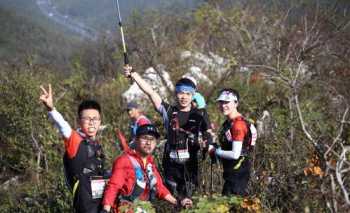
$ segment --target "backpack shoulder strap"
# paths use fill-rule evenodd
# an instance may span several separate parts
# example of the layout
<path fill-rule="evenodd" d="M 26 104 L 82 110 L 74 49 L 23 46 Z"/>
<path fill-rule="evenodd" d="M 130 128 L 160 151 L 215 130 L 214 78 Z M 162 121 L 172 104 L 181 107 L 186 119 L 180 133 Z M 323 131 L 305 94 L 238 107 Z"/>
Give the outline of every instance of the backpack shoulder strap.
<path fill-rule="evenodd" d="M 141 166 L 137 160 L 132 156 L 128 154 L 127 155 L 127 156 L 129 159 L 134 169 L 136 178 L 138 180 L 142 180 L 142 182 L 144 178 Z"/>
<path fill-rule="evenodd" d="M 174 112 L 178 112 L 179 111 L 177 107 L 176 106 L 172 106 L 172 104 L 167 110 L 167 112 L 170 120 L 171 118 L 171 117 Z"/>
<path fill-rule="evenodd" d="M 136 199 L 143 193 L 146 186 L 142 169 L 138 161 L 132 156 L 128 154 L 126 154 L 133 167 L 135 174 L 135 179 L 134 183 L 132 187 L 131 194 L 127 195 L 119 195 L 118 200 L 121 201 L 127 201 L 132 202 Z"/>
<path fill-rule="evenodd" d="M 244 120 L 247 126 L 247 131 L 248 129 L 247 135 L 245 139 L 246 145 L 251 149 L 255 146 L 257 138 L 257 130 L 254 124 L 248 119 L 244 117 L 242 117 Z"/>

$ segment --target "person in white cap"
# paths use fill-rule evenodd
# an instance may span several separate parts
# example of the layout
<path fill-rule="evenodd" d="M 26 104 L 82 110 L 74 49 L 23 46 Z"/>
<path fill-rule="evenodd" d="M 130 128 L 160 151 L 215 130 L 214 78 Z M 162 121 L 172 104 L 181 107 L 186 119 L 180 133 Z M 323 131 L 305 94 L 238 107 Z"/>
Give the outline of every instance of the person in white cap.
<path fill-rule="evenodd" d="M 239 102 L 239 93 L 235 90 L 230 88 L 221 90 L 217 99 L 216 100 L 220 111 L 226 118 L 226 119 L 222 126 L 219 136 L 220 147 L 209 146 L 209 152 L 212 157 L 218 157 L 223 165 L 223 174 L 224 184 L 222 194 L 225 195 L 239 195 L 243 196 L 248 195 L 246 191 L 250 175 L 251 163 L 249 159 L 249 147 L 250 145 L 248 141 L 250 131 L 245 119 L 237 109 Z"/>

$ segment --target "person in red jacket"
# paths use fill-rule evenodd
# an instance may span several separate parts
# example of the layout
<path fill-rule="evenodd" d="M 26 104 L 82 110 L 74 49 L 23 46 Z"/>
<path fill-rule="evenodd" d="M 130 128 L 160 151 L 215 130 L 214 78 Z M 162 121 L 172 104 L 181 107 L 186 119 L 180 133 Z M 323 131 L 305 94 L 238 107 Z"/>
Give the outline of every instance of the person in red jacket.
<path fill-rule="evenodd" d="M 103 212 L 109 212 L 113 208 L 117 213 L 119 207 L 127 205 L 131 203 L 136 199 L 146 201 L 150 201 L 156 197 L 165 200 L 174 205 L 180 204 L 184 207 L 190 207 L 192 203 L 191 199 L 185 198 L 179 203 L 176 198 L 170 194 L 169 190 L 165 186 L 159 173 L 152 156 L 152 153 L 156 146 L 157 140 L 160 136 L 156 128 L 151 124 L 147 124 L 139 127 L 136 132 L 136 143 L 135 149 L 126 149 L 123 154 L 116 159 L 113 164 L 112 175 L 105 189 L 103 200 L 102 202 L 103 206 Z"/>

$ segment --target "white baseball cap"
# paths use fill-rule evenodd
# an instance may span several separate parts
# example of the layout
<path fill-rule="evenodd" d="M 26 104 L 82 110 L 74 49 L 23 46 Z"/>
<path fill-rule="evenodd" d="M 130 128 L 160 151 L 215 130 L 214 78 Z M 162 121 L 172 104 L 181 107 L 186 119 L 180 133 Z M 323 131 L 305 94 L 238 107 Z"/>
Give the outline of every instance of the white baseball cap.
<path fill-rule="evenodd" d="M 224 101 L 229 102 L 233 101 L 238 102 L 238 98 L 235 94 L 230 91 L 225 90 L 221 92 L 219 96 L 216 100 L 217 102 L 220 101 Z"/>

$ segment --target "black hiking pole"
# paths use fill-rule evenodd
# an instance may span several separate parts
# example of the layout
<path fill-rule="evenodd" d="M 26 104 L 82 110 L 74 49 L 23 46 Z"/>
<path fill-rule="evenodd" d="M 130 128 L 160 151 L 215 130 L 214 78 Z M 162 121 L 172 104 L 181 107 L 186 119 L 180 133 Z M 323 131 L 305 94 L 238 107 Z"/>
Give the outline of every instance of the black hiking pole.
<path fill-rule="evenodd" d="M 214 163 L 210 162 L 210 195 L 212 195 L 213 191 L 213 164 Z"/>
<path fill-rule="evenodd" d="M 124 64 L 126 65 L 130 64 L 129 63 L 127 52 L 125 40 L 124 35 L 122 23 L 122 20 L 120 11 L 119 0 L 115 0 L 116 4 L 116 8 L 118 13 L 118 19 L 119 19 L 118 21 L 120 29 L 120 31 L 122 42 L 123 50 L 124 60 Z"/>

